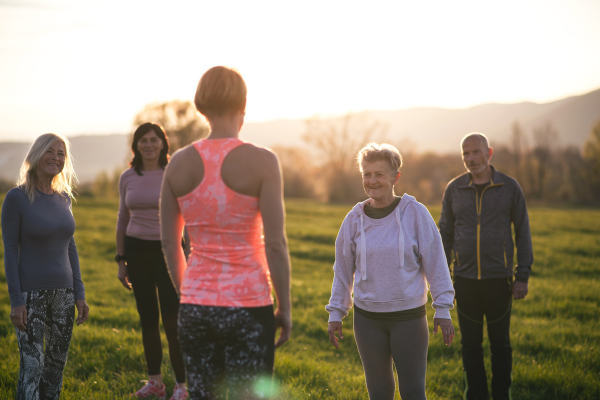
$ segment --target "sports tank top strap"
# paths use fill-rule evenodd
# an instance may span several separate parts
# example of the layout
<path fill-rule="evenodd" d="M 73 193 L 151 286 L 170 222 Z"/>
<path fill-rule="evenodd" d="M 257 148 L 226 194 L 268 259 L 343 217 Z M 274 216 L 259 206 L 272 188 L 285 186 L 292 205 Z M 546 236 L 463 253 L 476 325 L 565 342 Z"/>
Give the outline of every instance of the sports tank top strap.
<path fill-rule="evenodd" d="M 226 139 L 205 139 L 195 142 L 194 146 L 200 155 L 202 159 L 204 167 L 204 177 L 203 182 L 209 182 L 211 183 L 222 182 L 221 173 L 221 168 L 226 157 L 232 150 L 246 143 L 238 138 L 228 138 Z"/>

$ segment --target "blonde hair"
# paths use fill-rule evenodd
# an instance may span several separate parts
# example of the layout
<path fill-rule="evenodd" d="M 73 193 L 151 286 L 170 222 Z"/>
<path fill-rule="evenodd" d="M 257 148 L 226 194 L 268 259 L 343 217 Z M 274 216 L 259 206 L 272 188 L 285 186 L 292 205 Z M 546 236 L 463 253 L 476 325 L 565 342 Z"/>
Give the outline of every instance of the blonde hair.
<path fill-rule="evenodd" d="M 399 172 L 403 164 L 402 157 L 398 149 L 393 145 L 386 143 L 381 143 L 371 142 L 360 150 L 357 155 L 357 162 L 360 170 L 362 171 L 362 162 L 365 161 L 370 163 L 381 160 L 387 161 L 390 167 L 392 172 Z"/>
<path fill-rule="evenodd" d="M 234 68 L 221 66 L 217 66 L 210 69 L 203 74 L 198 84 L 195 96 L 195 104 L 198 111 L 208 118 L 215 116 L 221 116 L 227 113 L 241 111 L 245 110 L 247 90 L 246 85 L 240 73 Z"/>
<path fill-rule="evenodd" d="M 70 143 L 66 138 L 60 135 L 52 133 L 47 133 L 39 136 L 32 144 L 24 161 L 20 169 L 20 174 L 17 185 L 22 187 L 31 203 L 35 201 L 37 182 L 36 169 L 42 157 L 47 150 L 58 141 L 62 142 L 65 147 L 65 163 L 62 171 L 53 178 L 51 185 L 52 189 L 64 198 L 73 198 L 73 179 L 77 179 L 76 175 L 73 168 L 73 162 L 70 150 Z"/>

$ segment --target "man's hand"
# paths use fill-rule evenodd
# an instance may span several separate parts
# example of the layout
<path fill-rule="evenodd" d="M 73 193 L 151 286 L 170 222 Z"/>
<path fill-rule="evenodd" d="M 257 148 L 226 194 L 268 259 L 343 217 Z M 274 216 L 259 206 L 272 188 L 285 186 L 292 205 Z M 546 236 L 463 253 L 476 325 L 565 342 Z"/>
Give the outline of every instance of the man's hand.
<path fill-rule="evenodd" d="M 25 332 L 27 323 L 27 310 L 25 305 L 21 305 L 23 306 L 18 306 L 11 309 L 10 315 L 11 321 L 15 326 L 18 329 Z"/>
<path fill-rule="evenodd" d="M 451 345 L 455 334 L 452 322 L 450 319 L 434 318 L 434 335 L 436 335 L 438 330 L 438 326 L 441 328 L 443 336 L 444 343 L 447 345 Z"/>
<path fill-rule="evenodd" d="M 528 284 L 527 282 L 515 281 L 513 284 L 513 291 L 514 299 L 517 300 L 524 299 L 526 296 L 528 292 Z"/>
<path fill-rule="evenodd" d="M 339 340 L 342 339 L 343 341 L 342 322 L 338 321 L 332 321 L 328 323 L 328 327 L 327 332 L 328 332 L 331 343 L 337 348 L 335 349 L 339 349 Z M 338 332 L 340 337 L 338 338 L 335 334 L 336 330 Z"/>

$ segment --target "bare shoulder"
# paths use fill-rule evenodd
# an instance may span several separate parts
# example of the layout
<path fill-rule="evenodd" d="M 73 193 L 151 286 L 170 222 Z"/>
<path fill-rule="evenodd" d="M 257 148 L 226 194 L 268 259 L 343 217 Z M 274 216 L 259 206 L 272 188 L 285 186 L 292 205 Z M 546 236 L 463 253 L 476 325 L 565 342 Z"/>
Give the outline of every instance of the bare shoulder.
<path fill-rule="evenodd" d="M 240 153 L 245 153 L 267 159 L 272 159 L 277 157 L 274 151 L 267 147 L 260 146 L 256 144 L 247 142 L 240 146 L 235 150 L 239 149 Z"/>
<path fill-rule="evenodd" d="M 183 172 L 190 167 L 190 163 L 196 161 L 201 161 L 201 158 L 196 150 L 193 145 L 188 145 L 176 151 L 171 158 L 167 166 L 165 174 L 168 176 L 175 176 Z"/>
<path fill-rule="evenodd" d="M 246 143 L 233 150 L 230 154 L 240 162 L 244 164 L 249 168 L 256 170 L 278 168 L 279 162 L 278 158 L 275 152 L 268 148 L 251 143 Z"/>
<path fill-rule="evenodd" d="M 174 153 L 166 169 L 164 179 L 172 189 L 173 193 L 176 197 L 180 197 L 191 192 L 202 181 L 204 174 L 204 165 L 202 159 L 196 150 L 193 145 L 189 145 Z"/>
<path fill-rule="evenodd" d="M 246 147 L 248 152 L 252 153 L 258 162 L 259 161 L 261 166 L 269 167 L 273 167 L 279 165 L 279 159 L 276 153 L 270 148 L 256 145 L 256 144 L 249 143 L 241 147 Z"/>

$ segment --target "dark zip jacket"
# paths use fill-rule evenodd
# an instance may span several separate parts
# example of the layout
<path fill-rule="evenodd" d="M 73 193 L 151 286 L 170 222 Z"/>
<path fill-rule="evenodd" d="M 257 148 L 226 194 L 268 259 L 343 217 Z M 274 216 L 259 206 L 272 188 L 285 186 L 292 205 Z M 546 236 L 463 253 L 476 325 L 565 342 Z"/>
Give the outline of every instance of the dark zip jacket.
<path fill-rule="evenodd" d="M 439 227 L 446 257 L 449 267 L 454 257 L 454 275 L 464 278 L 478 279 L 513 277 L 514 244 L 510 224 L 514 225 L 517 259 L 515 280 L 527 282 L 533 261 L 533 255 L 528 214 L 523 193 L 517 181 L 491 167 L 492 171 L 490 185 L 485 188 L 480 197 L 469 173 L 458 176 L 447 185 L 443 199 Z"/>

